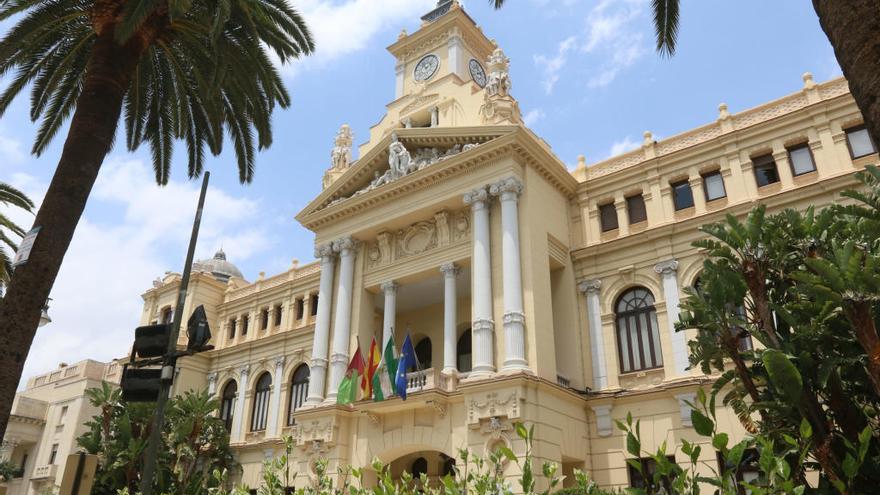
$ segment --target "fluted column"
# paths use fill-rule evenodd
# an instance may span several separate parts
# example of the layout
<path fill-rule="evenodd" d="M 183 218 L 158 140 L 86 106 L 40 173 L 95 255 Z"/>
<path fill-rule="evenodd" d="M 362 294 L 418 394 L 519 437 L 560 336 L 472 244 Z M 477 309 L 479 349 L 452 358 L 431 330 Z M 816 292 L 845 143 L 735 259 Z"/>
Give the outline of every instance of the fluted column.
<path fill-rule="evenodd" d="M 452 262 L 441 265 L 440 270 L 444 278 L 444 364 L 442 372 L 448 374 L 453 374 L 457 371 L 456 354 L 457 289 L 456 284 L 456 279 L 461 270 Z"/>
<path fill-rule="evenodd" d="M 218 372 L 212 372 L 207 375 L 208 385 L 208 392 L 209 396 L 215 394 L 216 390 L 216 384 L 218 376 Z"/>
<path fill-rule="evenodd" d="M 489 206 L 487 189 L 483 187 L 464 194 L 464 202 L 471 207 L 473 216 L 473 251 L 472 262 L 473 294 L 472 323 L 473 357 L 472 376 L 484 375 L 495 371 L 494 360 L 494 332 L 491 266 Z"/>
<path fill-rule="evenodd" d="M 334 250 L 340 255 L 340 270 L 336 296 L 336 309 L 334 325 L 334 332 L 332 353 L 330 358 L 331 374 L 330 384 L 327 393 L 327 402 L 335 402 L 339 384 L 344 376 L 346 371 L 349 355 L 351 311 L 355 250 L 355 241 L 350 237 L 344 237 L 333 242 Z"/>
<path fill-rule="evenodd" d="M 595 279 L 582 281 L 578 285 L 579 290 L 586 295 L 587 303 L 587 312 L 590 338 L 591 356 L 593 380 L 593 389 L 597 391 L 607 387 L 607 368 L 605 356 L 605 349 L 600 306 L 599 293 L 602 285 L 601 280 Z"/>
<path fill-rule="evenodd" d="M 243 441 L 243 429 L 245 398 L 248 387 L 248 378 L 250 367 L 249 365 L 244 365 L 239 370 L 238 395 L 236 401 L 232 427 L 233 433 L 230 440 L 232 442 L 238 442 Z"/>
<path fill-rule="evenodd" d="M 321 259 L 321 267 L 316 318 L 313 342 L 312 360 L 310 370 L 309 390 L 306 405 L 319 405 L 324 399 L 324 393 L 328 364 L 330 314 L 331 308 L 331 298 L 335 266 L 335 254 L 330 243 L 317 246 L 315 256 Z"/>
<path fill-rule="evenodd" d="M 273 378 L 273 388 L 272 395 L 270 396 L 268 416 L 266 428 L 267 436 L 277 436 L 277 429 L 281 398 L 283 378 L 283 369 L 286 357 L 282 355 L 275 358 L 275 372 Z"/>
<path fill-rule="evenodd" d="M 380 346 L 380 353 L 384 352 L 387 343 L 394 333 L 394 327 L 396 316 L 396 299 L 398 284 L 393 281 L 388 281 L 381 284 L 381 288 L 384 294 L 384 303 L 383 326 L 382 340 Z"/>
<path fill-rule="evenodd" d="M 505 358 L 502 370 L 529 369 L 525 353 L 525 340 L 521 267 L 518 209 L 518 200 L 523 188 L 521 181 L 513 177 L 509 177 L 490 186 L 490 193 L 500 197 L 502 220 L 502 240 L 503 292 L 504 310 L 503 323 L 505 335 Z"/>
<path fill-rule="evenodd" d="M 656 272 L 661 276 L 662 284 L 666 305 L 668 329 L 672 348 L 674 367 L 676 374 L 686 374 L 689 365 L 686 338 L 684 332 L 676 332 L 675 325 L 679 319 L 680 309 L 680 298 L 677 278 L 678 262 L 674 259 L 659 263 L 654 267 Z"/>

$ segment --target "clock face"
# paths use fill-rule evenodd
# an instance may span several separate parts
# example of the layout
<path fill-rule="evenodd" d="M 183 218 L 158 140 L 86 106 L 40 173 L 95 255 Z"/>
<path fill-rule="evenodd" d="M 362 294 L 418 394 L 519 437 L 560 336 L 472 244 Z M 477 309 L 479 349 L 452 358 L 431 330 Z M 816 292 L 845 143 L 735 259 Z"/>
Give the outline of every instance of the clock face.
<path fill-rule="evenodd" d="M 471 59 L 469 62 L 469 70 L 473 80 L 477 84 L 481 87 L 485 87 L 487 80 L 485 72 L 481 64 L 475 59 Z"/>
<path fill-rule="evenodd" d="M 414 70 L 414 77 L 416 81 L 424 81 L 430 79 L 436 72 L 439 66 L 439 58 L 435 55 L 431 54 L 424 57 L 418 62 Z"/>

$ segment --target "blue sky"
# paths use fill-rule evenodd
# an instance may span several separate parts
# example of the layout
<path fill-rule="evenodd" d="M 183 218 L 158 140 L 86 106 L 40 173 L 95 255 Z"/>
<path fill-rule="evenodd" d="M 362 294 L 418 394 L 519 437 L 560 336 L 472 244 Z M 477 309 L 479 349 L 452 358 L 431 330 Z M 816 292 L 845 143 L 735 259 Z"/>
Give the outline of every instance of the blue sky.
<path fill-rule="evenodd" d="M 511 0 L 502 11 L 493 11 L 487 0 L 468 0 L 464 7 L 489 37 L 494 38 L 511 58 L 513 91 L 531 128 L 546 140 L 561 159 L 573 166 L 581 153 L 592 163 L 640 144 L 645 129 L 662 138 L 714 120 L 721 101 L 734 113 L 800 89 L 802 72 L 811 71 L 818 82 L 841 75 L 832 50 L 808 2 L 797 0 L 757 1 L 683 0 L 678 53 L 672 58 L 661 58 L 654 52 L 649 0 Z M 305 263 L 313 258 L 313 237 L 292 218 L 318 193 L 335 132 L 342 123 L 350 124 L 357 144 L 363 142 L 394 93 L 394 60 L 385 50 L 403 27 L 412 33 L 419 27 L 419 16 L 432 8 L 435 0 L 293 0 L 316 35 L 316 55 L 283 70 L 293 98 L 293 107 L 274 116 L 274 146 L 258 156 L 256 177 L 251 185 L 240 186 L 232 157 L 228 154 L 209 160 L 212 179 L 198 256 L 210 256 L 220 245 L 251 281 L 263 270 L 270 275 L 286 269 L 294 257 Z M 53 291 L 52 324 L 40 329 L 26 365 L 25 377 L 52 369 L 63 359 L 70 362 L 88 357 L 105 360 L 126 353 L 143 304 L 139 295 L 167 270 L 181 271 L 199 183 L 187 181 L 184 152 L 176 153 L 171 183 L 163 189 L 153 184 L 147 148 L 131 155 L 119 147 L 109 155 Z M 59 138 L 40 159 L 27 154 L 36 127 L 29 120 L 25 95 L 0 120 L 0 180 L 22 187 L 39 202 L 53 173 L 63 140 Z M 18 215 L 29 226 L 32 219 Z"/>

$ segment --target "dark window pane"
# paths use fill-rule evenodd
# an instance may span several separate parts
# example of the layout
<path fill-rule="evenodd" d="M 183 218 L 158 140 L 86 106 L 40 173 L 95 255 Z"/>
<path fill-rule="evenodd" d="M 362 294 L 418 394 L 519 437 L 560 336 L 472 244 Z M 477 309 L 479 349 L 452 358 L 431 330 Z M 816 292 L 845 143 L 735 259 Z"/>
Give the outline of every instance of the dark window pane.
<path fill-rule="evenodd" d="M 457 343 L 457 347 L 456 351 L 458 371 L 463 372 L 469 372 L 472 368 L 472 347 L 471 330 L 469 329 L 462 334 Z"/>
<path fill-rule="evenodd" d="M 296 320 L 302 320 L 304 315 L 304 300 L 305 299 L 301 298 L 296 300 L 295 305 L 296 303 Z"/>
<path fill-rule="evenodd" d="M 268 309 L 264 309 L 261 313 L 261 330 L 265 330 L 268 328 L 269 318 L 269 311 Z"/>
<path fill-rule="evenodd" d="M 295 371 L 293 375 L 288 407 L 288 425 L 296 424 L 293 414 L 297 409 L 303 405 L 307 397 L 310 374 L 310 370 L 307 364 L 301 364 Z"/>
<path fill-rule="evenodd" d="M 726 193 L 723 178 L 720 172 L 716 171 L 703 176 L 705 194 L 707 201 L 711 201 L 725 197 Z"/>
<path fill-rule="evenodd" d="M 229 322 L 229 333 L 228 338 L 231 340 L 235 338 L 236 332 L 236 320 L 232 318 Z"/>
<path fill-rule="evenodd" d="M 797 176 L 812 172 L 816 170 L 815 164 L 809 147 L 806 143 L 795 147 L 789 148 L 789 157 L 793 175 Z"/>
<path fill-rule="evenodd" d="M 653 296 L 646 288 L 638 287 L 628 291 L 621 296 L 616 305 L 616 317 L 618 352 L 621 373 L 626 373 L 659 367 L 663 365 L 656 313 Z"/>
<path fill-rule="evenodd" d="M 867 129 L 863 126 L 859 126 L 846 130 L 846 134 L 851 156 L 854 159 L 872 154 L 876 152 L 876 148 Z"/>
<path fill-rule="evenodd" d="M 318 295 L 312 295 L 311 300 L 311 313 L 312 317 L 317 315 L 318 307 Z"/>
<path fill-rule="evenodd" d="M 618 228 L 617 214 L 616 209 L 613 203 L 610 203 L 599 206 L 601 226 L 603 232 L 613 230 Z"/>
<path fill-rule="evenodd" d="M 680 210 L 692 207 L 694 206 L 694 201 L 692 191 L 688 181 L 682 181 L 671 184 L 672 189 L 674 206 L 675 210 Z"/>
<path fill-rule="evenodd" d="M 247 335 L 249 327 L 249 316 L 246 315 L 242 317 L 241 334 L 243 336 Z"/>
<path fill-rule="evenodd" d="M 643 195 L 639 194 L 640 195 L 631 196 L 626 198 L 629 220 L 630 224 L 634 224 L 645 221 L 647 220 L 646 209 Z"/>
<path fill-rule="evenodd" d="M 757 186 L 760 187 L 779 182 L 779 177 L 775 162 L 772 155 L 763 155 L 753 159 L 754 170 Z"/>
<path fill-rule="evenodd" d="M 251 421 L 251 431 L 261 431 L 265 430 L 267 421 L 272 379 L 268 372 L 262 374 L 257 383 L 253 400 L 253 409 Z"/>
<path fill-rule="evenodd" d="M 279 326 L 281 324 L 282 316 L 282 307 L 283 306 L 279 305 L 275 307 L 275 326 Z"/>

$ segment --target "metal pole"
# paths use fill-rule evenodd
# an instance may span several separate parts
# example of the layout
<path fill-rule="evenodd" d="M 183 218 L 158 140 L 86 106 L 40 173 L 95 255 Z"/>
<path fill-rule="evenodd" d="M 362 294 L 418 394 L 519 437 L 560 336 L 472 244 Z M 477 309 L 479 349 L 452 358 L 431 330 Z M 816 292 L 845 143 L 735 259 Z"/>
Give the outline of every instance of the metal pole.
<path fill-rule="evenodd" d="M 70 495 L 79 495 L 80 488 L 85 464 L 85 452 L 80 451 L 79 455 L 77 465 L 74 478 Z"/>
<path fill-rule="evenodd" d="M 145 455 L 143 475 L 141 482 L 141 489 L 142 495 L 153 495 L 153 481 L 164 422 L 165 410 L 172 384 L 176 359 L 177 343 L 194 255 L 210 173 L 206 171 L 204 177 L 185 264 L 179 289 L 177 302 L 169 338 L 169 342 L 162 370 L 162 378 L 159 394 L 156 405 L 156 410 Z"/>

